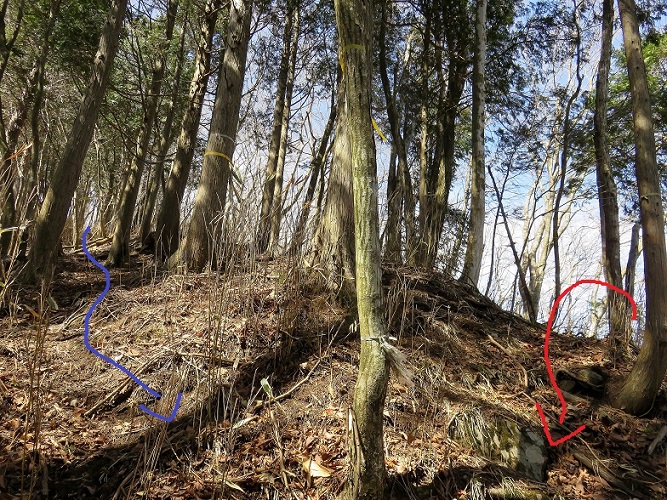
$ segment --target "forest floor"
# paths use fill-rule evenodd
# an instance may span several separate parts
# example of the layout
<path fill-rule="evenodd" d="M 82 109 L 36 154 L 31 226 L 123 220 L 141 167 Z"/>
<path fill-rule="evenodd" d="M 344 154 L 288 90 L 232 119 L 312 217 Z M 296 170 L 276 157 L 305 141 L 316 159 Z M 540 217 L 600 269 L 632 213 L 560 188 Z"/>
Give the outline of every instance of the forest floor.
<path fill-rule="evenodd" d="M 11 294 L 9 305 L 0 310 L 0 499 L 9 498 L 239 498 L 333 498 L 343 487 L 348 476 L 347 449 L 348 416 L 358 367 L 359 340 L 351 317 L 325 290 L 317 270 L 302 270 L 283 260 L 228 266 L 225 274 L 162 275 L 147 256 L 133 254 L 131 266 L 111 270 L 111 291 L 96 309 L 90 324 L 90 343 L 164 396 L 158 402 L 128 377 L 87 350 L 83 344 L 84 316 L 104 287 L 104 275 L 79 252 L 68 253 L 50 290 L 22 289 Z M 414 388 L 390 378 L 384 421 L 387 466 L 394 498 L 612 498 L 667 498 L 667 445 L 657 437 L 667 423 L 664 389 L 650 413 L 639 419 L 609 407 L 604 399 L 583 398 L 569 406 L 564 425 L 557 426 L 561 407 L 547 376 L 543 355 L 545 330 L 501 309 L 470 287 L 406 267 L 385 270 L 385 294 L 391 331 L 414 374 Z M 544 434 L 534 402 L 543 406 L 555 440 L 583 424 L 587 428 L 567 443 L 550 448 L 545 482 L 531 481 L 451 438 L 456 422 L 475 422 L 474 416 L 506 418 Z M 549 353 L 555 369 L 599 365 L 609 371 L 612 390 L 629 373 L 630 363 L 609 366 L 603 341 L 566 334 L 553 335 Z M 145 414 L 138 405 L 168 416 L 180 391 L 184 394 L 176 418 L 169 424 Z M 100 261 L 106 256 L 104 246 L 93 252 Z"/>

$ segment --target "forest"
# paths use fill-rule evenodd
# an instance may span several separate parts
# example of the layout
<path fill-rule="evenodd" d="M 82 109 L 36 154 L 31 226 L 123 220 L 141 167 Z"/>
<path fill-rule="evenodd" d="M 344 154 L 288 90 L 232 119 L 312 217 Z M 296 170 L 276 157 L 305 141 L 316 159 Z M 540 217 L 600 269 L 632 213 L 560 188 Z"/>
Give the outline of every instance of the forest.
<path fill-rule="evenodd" d="M 28 0 L 0 0 L 0 498 L 303 499 L 667 499 L 667 258 L 665 215 L 667 188 L 667 0 Z"/>

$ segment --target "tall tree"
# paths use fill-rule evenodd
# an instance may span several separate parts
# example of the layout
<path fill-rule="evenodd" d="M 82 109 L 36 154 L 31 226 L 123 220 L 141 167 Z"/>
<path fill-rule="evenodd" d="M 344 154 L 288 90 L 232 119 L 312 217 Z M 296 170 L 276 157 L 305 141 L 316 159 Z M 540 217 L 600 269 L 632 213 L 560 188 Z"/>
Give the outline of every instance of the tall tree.
<path fill-rule="evenodd" d="M 384 346 L 387 332 L 382 292 L 378 212 L 378 191 L 375 149 L 370 109 L 371 105 L 373 0 L 335 0 L 341 59 L 344 69 L 345 118 L 353 176 L 356 279 L 357 303 L 361 341 L 361 350 L 359 372 L 354 392 L 353 413 L 354 436 L 358 436 L 359 440 L 351 439 L 350 457 L 353 465 L 353 478 L 350 492 L 352 498 L 373 499 L 383 498 L 386 480 L 383 434 L 383 413 L 388 381 L 388 365 Z"/>
<path fill-rule="evenodd" d="M 276 173 L 280 151 L 282 130 L 284 121 L 285 101 L 290 65 L 290 56 L 294 22 L 293 13 L 294 1 L 288 0 L 284 23 L 281 58 L 278 75 L 275 104 L 273 114 L 273 123 L 266 166 L 266 170 L 257 238 L 257 248 L 259 252 L 265 252 L 269 245 L 271 217 L 275 189 Z"/>
<path fill-rule="evenodd" d="M 634 0 L 619 0 L 625 52 L 631 93 L 635 142 L 635 167 L 640 203 L 646 295 L 646 318 L 643 344 L 636 362 L 615 401 L 616 406 L 634 414 L 643 414 L 651 408 L 667 371 L 667 251 L 665 242 L 664 219 L 650 100 L 635 4 Z"/>
<path fill-rule="evenodd" d="M 481 265 L 483 250 L 483 238 L 485 214 L 485 151 L 484 138 L 485 116 L 485 70 L 486 48 L 486 22 L 487 0 L 477 0 L 475 29 L 476 37 L 474 49 L 472 87 L 473 94 L 472 101 L 472 162 L 471 209 L 467 245 L 462 276 L 462 280 L 477 286 L 481 269 Z"/>
<path fill-rule="evenodd" d="M 176 14 L 178 7 L 178 0 L 169 0 L 166 14 L 165 35 L 158 49 L 157 59 L 153 67 L 150 85 L 144 101 L 143 120 L 136 141 L 136 147 L 121 196 L 118 211 L 118 219 L 111 247 L 107 261 L 107 265 L 117 266 L 123 263 L 129 255 L 129 244 L 132 221 L 152 133 L 159 104 L 166 66 L 166 59 L 168 47 L 173 35 Z"/>
<path fill-rule="evenodd" d="M 283 181 L 284 171 L 288 142 L 288 135 L 293 94 L 295 79 L 296 63 L 296 59 L 298 51 L 299 29 L 299 7 L 297 3 L 294 8 L 292 14 L 294 18 L 290 50 L 289 65 L 282 118 L 279 149 L 274 179 L 274 192 L 272 198 L 271 223 L 271 228 L 269 243 L 269 252 L 274 255 L 277 251 L 283 207 Z"/>
<path fill-rule="evenodd" d="M 619 210 L 616 185 L 610 165 L 609 147 L 607 140 L 607 117 L 611 55 L 614 13 L 613 0 L 603 0 L 601 49 L 596 84 L 594 119 L 594 139 L 596 166 L 596 175 L 601 226 L 601 236 L 603 264 L 607 282 L 619 288 L 623 289 L 620 254 Z M 607 295 L 609 326 L 609 338 L 611 355 L 615 358 L 627 351 L 630 330 L 627 320 L 629 315 L 628 302 L 623 296 L 608 288 Z"/>
<path fill-rule="evenodd" d="M 355 258 L 354 221 L 354 199 L 352 189 L 352 171 L 346 117 L 347 109 L 344 90 L 346 75 L 344 71 L 338 87 L 336 124 L 332 160 L 324 209 L 313 239 L 313 262 L 324 268 L 327 278 L 327 283 L 337 292 L 342 292 L 346 300 L 354 295 Z"/>
<path fill-rule="evenodd" d="M 386 41 L 388 1 L 382 1 L 382 15 L 380 23 L 379 48 L 379 65 L 383 91 L 387 105 L 387 112 L 392 140 L 392 153 L 395 157 L 396 165 L 390 165 L 389 179 L 389 187 L 393 187 L 393 192 L 389 194 L 390 218 L 387 229 L 387 246 L 386 257 L 391 261 L 402 262 L 401 253 L 400 226 L 397 210 L 402 196 L 405 208 L 406 240 L 406 247 L 408 255 L 412 255 L 412 249 L 415 242 L 414 202 L 412 190 L 412 184 L 408 167 L 406 145 L 400 129 L 400 117 L 393 92 L 390 85 L 387 64 L 387 52 Z M 395 188 L 396 183 L 400 185 L 400 190 Z"/>
<path fill-rule="evenodd" d="M 147 193 L 143 211 L 140 229 L 140 241 L 145 242 L 151 231 L 154 212 L 159 190 L 164 188 L 164 170 L 168 152 L 175 138 L 173 133 L 176 110 L 182 90 L 181 78 L 185 62 L 185 42 L 187 30 L 182 29 L 179 44 L 179 50 L 169 102 L 166 107 L 158 151 L 156 155 L 154 168 L 147 189 Z"/>
<path fill-rule="evenodd" d="M 25 87 L 10 119 L 0 146 L 2 162 L 0 166 L 0 200 L 2 211 L 0 215 L 0 227 L 10 227 L 18 225 L 16 199 L 14 184 L 17 174 L 16 166 L 21 153 L 18 149 L 19 139 L 27 119 L 30 105 L 32 105 L 32 117 L 38 116 L 41 111 L 43 90 L 46 66 L 51 44 L 51 37 L 62 0 L 51 0 L 49 11 L 41 41 L 39 52 L 26 80 Z M 7 231 L 0 234 L 0 258 L 8 255 L 12 239 L 17 240 L 18 232 Z M 38 145 L 33 141 L 32 147 L 33 156 L 37 156 Z M 2 10 L 6 11 L 6 4 Z"/>
<path fill-rule="evenodd" d="M 161 259 L 166 258 L 175 253 L 179 244 L 180 208 L 181 201 L 184 195 L 195 149 L 196 141 L 210 70 L 212 43 L 214 33 L 220 7 L 220 0 L 208 0 L 205 7 L 200 27 L 195 59 L 195 68 L 190 85 L 188 102 L 182 119 L 180 132 L 170 173 L 165 186 L 162 202 L 158 214 L 156 228 L 158 242 L 156 250 L 158 255 Z"/>
<path fill-rule="evenodd" d="M 219 233 L 222 223 L 228 185 L 231 177 L 230 169 L 235 147 L 250 34 L 250 24 L 252 16 L 252 0 L 231 0 L 224 55 L 218 77 L 218 83 L 208 139 L 201 176 L 194 204 L 193 213 L 186 235 L 177 255 L 170 264 L 183 263 L 189 270 L 200 271 L 210 260 L 216 265 L 215 238 Z"/>
<path fill-rule="evenodd" d="M 78 183 L 84 159 L 91 141 L 97 116 L 104 96 L 116 53 L 120 34 L 127 5 L 127 0 L 112 0 L 110 11 L 101 36 L 97 53 L 93 63 L 92 74 L 82 102 L 59 161 L 51 176 L 51 181 L 44 200 L 36 219 L 34 241 L 29 254 L 30 262 L 26 272 L 31 279 L 43 277 L 49 280 L 52 275 L 60 237 L 65 225 L 70 204 Z"/>

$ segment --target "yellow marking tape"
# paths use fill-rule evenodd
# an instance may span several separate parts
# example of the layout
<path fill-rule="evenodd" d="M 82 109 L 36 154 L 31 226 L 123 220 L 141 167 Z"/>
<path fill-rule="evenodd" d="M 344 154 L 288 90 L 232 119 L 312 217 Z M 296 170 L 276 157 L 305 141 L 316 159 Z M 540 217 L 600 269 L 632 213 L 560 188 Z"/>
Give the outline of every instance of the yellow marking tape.
<path fill-rule="evenodd" d="M 209 155 L 221 157 L 227 160 L 231 166 L 230 171 L 234 179 L 240 184 L 242 184 L 242 180 L 240 176 L 237 171 L 236 167 L 229 156 L 224 153 L 219 152 L 215 151 L 206 151 L 203 156 L 207 156 Z"/>

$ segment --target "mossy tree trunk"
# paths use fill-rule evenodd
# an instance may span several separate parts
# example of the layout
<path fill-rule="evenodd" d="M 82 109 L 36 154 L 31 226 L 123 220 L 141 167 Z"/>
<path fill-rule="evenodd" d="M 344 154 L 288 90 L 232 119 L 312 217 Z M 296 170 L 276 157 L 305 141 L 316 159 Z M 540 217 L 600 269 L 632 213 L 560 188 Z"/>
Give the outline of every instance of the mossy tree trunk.
<path fill-rule="evenodd" d="M 643 344 L 637 361 L 614 402 L 617 407 L 636 415 L 643 414 L 651 408 L 667 371 L 667 256 L 660 182 L 656 155 L 655 140 L 647 81 L 635 4 L 634 0 L 619 0 L 625 50 L 631 94 L 636 151 L 635 166 L 640 202 L 646 296 L 646 326 Z"/>
<path fill-rule="evenodd" d="M 378 191 L 375 150 L 371 117 L 372 51 L 373 0 L 336 0 L 335 5 L 341 58 L 344 68 L 345 114 L 353 178 L 356 279 L 356 290 L 361 342 L 361 351 L 359 372 L 354 394 L 353 411 L 358 439 L 351 439 L 350 455 L 353 466 L 353 479 L 348 491 L 353 498 L 374 499 L 382 498 L 385 490 L 386 477 L 383 436 L 383 412 L 387 389 L 388 369 L 386 355 L 382 346 L 386 333 L 385 313 L 382 295 L 378 211 Z"/>

